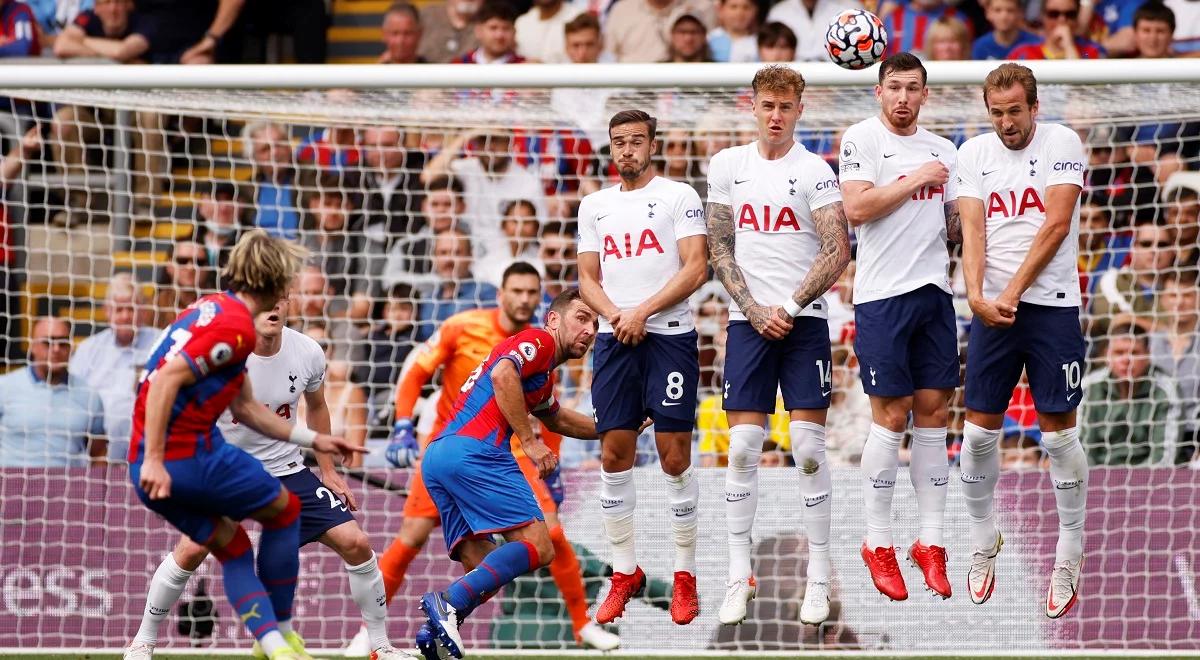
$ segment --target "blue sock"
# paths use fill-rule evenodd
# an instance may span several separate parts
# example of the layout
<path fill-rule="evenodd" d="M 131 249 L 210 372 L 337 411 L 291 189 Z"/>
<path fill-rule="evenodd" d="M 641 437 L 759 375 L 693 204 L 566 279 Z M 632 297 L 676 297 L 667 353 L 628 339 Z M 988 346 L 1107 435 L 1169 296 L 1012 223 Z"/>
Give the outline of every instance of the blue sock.
<path fill-rule="evenodd" d="M 255 573 L 254 558 L 248 537 L 240 526 L 232 541 L 219 551 L 214 551 L 214 555 L 222 565 L 225 592 L 234 609 L 241 618 L 242 622 L 256 639 L 260 639 L 267 634 L 278 629 L 276 617 L 272 602 L 263 584 Z"/>
<path fill-rule="evenodd" d="M 452 584 L 445 592 L 446 601 L 458 611 L 467 612 L 477 607 L 487 594 L 497 591 L 517 577 L 529 572 L 540 565 L 540 560 L 534 546 L 524 541 L 507 543 L 497 548 L 487 555 L 479 566 Z"/>
<path fill-rule="evenodd" d="M 288 523 L 276 527 L 273 523 L 264 524 L 258 554 L 258 574 L 267 590 L 276 615 L 280 619 L 289 621 L 292 617 L 292 610 L 299 568 L 299 518 L 295 517 Z M 289 510 L 280 515 L 290 517 Z"/>

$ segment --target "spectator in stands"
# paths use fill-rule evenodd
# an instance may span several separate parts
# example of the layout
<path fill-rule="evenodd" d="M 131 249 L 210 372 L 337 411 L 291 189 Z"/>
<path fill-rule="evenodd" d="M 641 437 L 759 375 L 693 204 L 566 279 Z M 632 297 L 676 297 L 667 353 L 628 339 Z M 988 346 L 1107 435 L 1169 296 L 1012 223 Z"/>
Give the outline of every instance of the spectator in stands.
<path fill-rule="evenodd" d="M 1009 54 L 1007 59 L 1024 60 L 1057 59 L 1098 59 L 1107 56 L 1101 45 L 1076 35 L 1079 23 L 1080 9 L 1080 0 L 1044 0 L 1042 15 L 1044 37 L 1040 40 L 1016 46 Z"/>
<path fill-rule="evenodd" d="M 428 63 L 418 52 L 422 37 L 422 28 L 419 11 L 411 4 L 403 1 L 392 4 L 383 16 L 382 28 L 384 50 L 379 57 L 378 64 L 407 64 Z"/>
<path fill-rule="evenodd" d="M 365 241 L 360 233 L 348 231 L 351 215 L 357 206 L 350 192 L 342 187 L 340 178 L 336 173 L 327 172 L 319 178 L 314 189 L 302 194 L 301 204 L 304 214 L 301 233 L 301 243 L 311 252 L 309 262 L 321 268 L 334 295 L 342 300 L 358 292 L 363 285 L 362 257 Z"/>
<path fill-rule="evenodd" d="M 213 186 L 212 191 L 198 202 L 197 207 L 199 225 L 194 239 L 204 245 L 208 263 L 218 269 L 223 268 L 233 247 L 237 242 L 244 227 L 243 213 L 244 207 L 239 199 L 236 187 L 229 182 L 220 182 Z"/>
<path fill-rule="evenodd" d="M 1079 233 L 1078 240 L 1079 245 L 1077 261 L 1085 307 L 1089 304 L 1090 298 L 1102 275 L 1111 270 L 1118 268 L 1127 261 L 1133 238 L 1132 232 L 1113 230 L 1108 210 L 1102 203 L 1101 196 L 1094 194 L 1086 194 L 1080 205 Z"/>
<path fill-rule="evenodd" d="M 96 465 L 104 462 L 106 443 L 103 437 L 104 412 L 100 398 L 81 380 L 71 376 L 68 368 L 73 346 L 72 330 L 67 320 L 54 317 L 41 317 L 34 320 L 29 340 L 28 366 L 0 376 L 0 467 L 75 467 L 87 465 L 89 456 Z"/>
<path fill-rule="evenodd" d="M 1124 57 L 1133 56 L 1135 49 L 1134 16 L 1144 0 L 1100 0 L 1086 7 L 1081 3 L 1081 17 L 1080 24 L 1089 38 L 1103 47 L 1109 57 Z"/>
<path fill-rule="evenodd" d="M 1197 288 L 1197 271 L 1172 271 L 1165 278 L 1158 299 L 1160 321 L 1156 325 L 1156 332 L 1150 337 L 1150 354 L 1153 365 L 1174 379 L 1179 391 L 1181 430 L 1178 446 L 1188 459 L 1196 457 L 1200 441 L 1200 351 L 1200 295 Z"/>
<path fill-rule="evenodd" d="M 1165 4 L 1175 13 L 1177 29 L 1174 34 L 1173 52 L 1189 57 L 1196 57 L 1195 53 L 1200 52 L 1200 4 L 1192 0 L 1163 0 Z"/>
<path fill-rule="evenodd" d="M 426 183 L 439 176 L 451 175 L 463 184 L 466 207 L 464 218 L 468 224 L 472 240 L 478 252 L 483 254 L 489 247 L 504 239 L 499 225 L 502 218 L 502 204 L 505 200 L 526 199 L 533 203 L 539 222 L 547 218 L 542 182 L 538 176 L 514 163 L 512 134 L 495 129 L 486 129 L 479 131 L 468 131 L 455 138 L 431 160 L 422 174 L 422 181 Z"/>
<path fill-rule="evenodd" d="M 565 26 L 579 16 L 587 12 L 586 8 L 580 4 L 568 3 L 563 0 L 533 0 L 533 7 L 515 21 L 517 52 L 528 61 L 552 63 L 562 63 L 568 61 L 565 49 Z"/>
<path fill-rule="evenodd" d="M 352 364 L 336 356 L 336 343 L 331 340 L 324 326 L 316 324 L 305 330 L 305 334 L 316 341 L 325 352 L 326 368 L 324 391 L 325 400 L 329 409 L 331 432 L 357 446 L 365 446 L 369 429 L 367 416 L 368 404 L 365 392 L 350 379 Z M 351 468 L 361 467 L 363 459 L 360 453 L 344 466 Z M 305 403 L 303 397 L 298 407 L 297 419 L 302 420 L 306 419 Z"/>
<path fill-rule="evenodd" d="M 144 366 L 157 339 L 159 330 L 141 324 L 148 309 L 141 290 L 130 273 L 118 273 L 111 278 L 106 292 L 104 309 L 109 327 L 81 341 L 70 361 L 69 370 L 71 376 L 86 384 L 101 400 L 104 413 L 104 431 L 109 443 L 107 455 L 110 462 L 122 462 L 126 460 L 131 431 L 131 424 L 138 373 Z"/>
<path fill-rule="evenodd" d="M 448 63 L 461 54 L 475 50 L 479 44 L 474 30 L 475 16 L 482 6 L 482 0 L 447 0 L 442 3 L 432 3 L 425 5 L 421 12 L 420 21 L 422 28 L 422 34 L 418 54 L 430 63 Z"/>
<path fill-rule="evenodd" d="M 421 229 L 415 234 L 395 237 L 386 257 L 384 268 L 378 279 L 385 290 L 401 282 L 416 287 L 430 283 L 432 276 L 432 259 L 433 243 L 436 235 L 455 229 L 465 230 L 465 224 L 459 220 L 465 211 L 462 186 L 457 179 L 441 175 L 427 184 L 420 203 Z"/>
<path fill-rule="evenodd" d="M 366 356 L 363 333 L 345 317 L 345 300 L 336 297 L 320 267 L 309 265 L 303 268 L 297 280 L 296 289 L 289 299 L 289 326 L 301 332 L 313 326 L 321 326 L 332 344 L 334 359 L 347 361 L 354 365 L 363 364 Z"/>
<path fill-rule="evenodd" d="M 945 0 L 911 0 L 910 2 L 898 4 L 895 9 L 881 16 L 888 34 L 888 46 L 886 52 L 888 56 L 901 52 L 926 52 L 926 40 L 929 29 L 937 20 L 946 17 L 963 18 L 961 11 Z"/>
<path fill-rule="evenodd" d="M 539 260 L 538 240 L 540 228 L 535 209 L 530 201 L 518 199 L 506 202 L 504 208 L 504 218 L 501 224 L 501 228 L 506 240 L 500 245 L 494 246 L 480 258 L 476 260 L 473 272 L 475 278 L 498 288 L 501 284 L 503 275 L 507 268 L 516 262 L 525 262 L 533 266 L 540 277 L 544 276 L 545 267 Z"/>
<path fill-rule="evenodd" d="M 662 62 L 669 57 L 668 40 L 672 19 L 677 17 L 676 12 L 685 9 L 690 9 L 705 15 L 711 5 L 700 0 L 621 0 L 612 7 L 605 24 L 605 49 L 618 62 Z"/>
<path fill-rule="evenodd" d="M 1170 8 L 1160 2 L 1149 0 L 1136 9 L 1133 20 L 1133 36 L 1134 56 L 1140 58 L 1165 58 L 1174 57 L 1173 42 L 1176 25 L 1175 14 Z"/>
<path fill-rule="evenodd" d="M 993 30 L 975 40 L 972 49 L 972 59 L 981 60 L 1006 59 L 1009 52 L 1018 46 L 1038 41 L 1038 35 L 1022 28 L 1022 0 L 983 0 L 986 19 Z"/>
<path fill-rule="evenodd" d="M 696 152 L 696 145 L 688 131 L 680 128 L 667 130 L 659 141 L 662 146 L 662 162 L 660 171 L 664 177 L 691 185 L 703 198 L 707 193 L 707 184 L 701 164 L 702 159 Z"/>
<path fill-rule="evenodd" d="M 564 54 L 571 63 L 580 64 L 599 63 L 603 49 L 603 42 L 599 20 L 594 15 L 585 12 L 575 17 L 564 26 Z"/>
<path fill-rule="evenodd" d="M 759 30 L 757 36 L 757 43 L 758 61 L 766 63 L 778 63 L 791 62 L 797 59 L 797 37 L 793 30 L 782 22 L 775 21 L 764 24 Z"/>
<path fill-rule="evenodd" d="M 54 55 L 61 58 L 81 57 L 106 58 L 121 63 L 140 63 L 150 48 L 149 37 L 152 33 L 146 20 L 134 10 L 134 2 L 130 0 L 96 0 L 93 10 L 84 10 L 77 15 L 72 23 L 66 26 L 54 41 Z"/>
<path fill-rule="evenodd" d="M 1090 466 L 1172 465 L 1187 459 L 1176 443 L 1180 425 L 1176 384 L 1169 375 L 1151 363 L 1147 330 L 1140 324 L 1130 320 L 1114 324 L 1107 342 L 1105 366 L 1085 378 L 1081 418 L 1079 426 L 1082 444 L 1087 452 Z"/>
<path fill-rule="evenodd" d="M 1095 338 L 1108 333 L 1108 328 L 1118 314 L 1133 314 L 1141 317 L 1151 315 L 1154 310 L 1161 276 L 1173 267 L 1176 253 L 1173 231 L 1168 227 L 1150 223 L 1137 226 L 1128 264 L 1119 269 L 1106 271 L 1100 278 L 1093 291 L 1091 325 L 1088 332 Z"/>
<path fill-rule="evenodd" d="M 795 47 L 795 61 L 814 61 L 825 60 L 828 56 L 825 49 L 825 34 L 828 25 L 838 13 L 846 9 L 861 8 L 862 4 L 857 0 L 783 0 L 774 5 L 770 10 L 767 17 L 767 22 L 779 22 L 789 27 L 797 43 Z M 761 61 L 778 61 L 765 59 Z"/>
<path fill-rule="evenodd" d="M 542 226 L 537 258 L 544 265 L 545 275 L 543 280 L 544 300 L 545 306 L 565 289 L 576 286 L 578 278 L 576 269 L 577 265 L 576 236 L 578 232 L 576 224 L 560 221 L 551 221 Z"/>
<path fill-rule="evenodd" d="M 38 25 L 39 45 L 41 52 L 53 52 L 57 38 L 67 26 L 71 25 L 79 14 L 92 8 L 94 4 L 93 0 L 21 0 L 32 9 Z"/>
<path fill-rule="evenodd" d="M 362 154 L 358 146 L 358 137 L 355 128 L 350 126 L 331 126 L 320 130 L 303 139 L 296 151 L 295 161 L 298 165 L 309 166 L 301 171 L 312 178 L 318 177 L 324 172 L 336 172 L 344 183 L 351 184 L 362 159 Z M 328 93 L 332 101 L 344 101 L 346 90 L 336 90 Z M 301 178 L 301 187 L 311 186 L 311 182 L 307 176 Z"/>
<path fill-rule="evenodd" d="M 206 250 L 202 244 L 192 240 L 174 242 L 165 270 L 166 280 L 158 289 L 155 302 L 155 314 L 153 327 L 164 328 L 171 324 L 180 311 L 193 303 L 201 296 L 211 292 L 215 283 L 213 264 L 208 261 Z"/>
<path fill-rule="evenodd" d="M 682 8 L 675 11 L 668 21 L 669 29 L 667 33 L 668 54 L 664 62 L 671 63 L 713 62 L 707 41 L 707 25 L 702 17 L 702 13 L 690 8 Z"/>
<path fill-rule="evenodd" d="M 757 35 L 759 24 L 759 5 L 753 0 L 718 0 L 717 9 L 717 26 L 708 32 L 708 44 L 713 61 L 722 62 L 758 62 Z"/>
<path fill-rule="evenodd" d="M 1165 224 L 1173 229 L 1177 246 L 1176 269 L 1196 270 L 1200 256 L 1200 173 L 1190 172 L 1179 172 L 1168 179 L 1163 189 L 1164 213 Z"/>
<path fill-rule="evenodd" d="M 15 0 L 0 0 L 0 57 L 35 57 L 41 54 L 37 21 L 31 8 L 26 3 Z"/>
<path fill-rule="evenodd" d="M 254 205 L 256 215 L 253 222 L 273 236 L 295 240 L 298 235 L 300 220 L 297 208 L 293 177 L 293 154 L 287 131 L 282 125 L 263 121 L 246 123 L 241 132 L 241 147 L 243 156 L 250 161 L 253 167 Z"/>
<path fill-rule="evenodd" d="M 953 61 L 970 59 L 971 43 L 969 30 L 966 24 L 960 19 L 949 16 L 943 16 L 935 21 L 929 28 L 925 38 L 925 59 L 929 61 Z"/>
<path fill-rule="evenodd" d="M 390 290 L 384 303 L 380 320 L 376 323 L 368 337 L 369 352 L 364 375 L 356 380 L 365 384 L 370 403 L 372 424 L 386 425 L 386 414 L 381 422 L 377 413 L 389 411 L 393 396 L 394 385 L 398 381 L 401 367 L 417 342 L 417 303 L 420 295 L 414 288 L 406 284 L 396 284 Z"/>
<path fill-rule="evenodd" d="M 454 61 L 463 64 L 511 64 L 524 62 L 525 58 L 518 54 L 515 29 L 516 11 L 504 0 L 487 0 L 482 9 L 475 15 L 475 35 L 480 47 L 464 53 Z"/>
<path fill-rule="evenodd" d="M 245 0 L 216 0 L 215 7 L 213 2 L 198 2 L 194 0 L 138 0 L 137 7 L 147 22 L 150 32 L 147 36 L 150 46 L 147 59 L 153 64 L 192 64 L 237 63 L 241 57 L 241 44 L 232 39 L 226 40 L 226 35 L 230 32 L 238 18 Z"/>
<path fill-rule="evenodd" d="M 438 235 L 434 242 L 433 264 L 434 278 L 430 294 L 423 296 L 418 308 L 419 338 L 425 341 L 442 322 L 454 314 L 470 309 L 495 307 L 498 290 L 492 285 L 472 278 L 471 242 L 467 235 L 458 230 L 449 230 Z"/>

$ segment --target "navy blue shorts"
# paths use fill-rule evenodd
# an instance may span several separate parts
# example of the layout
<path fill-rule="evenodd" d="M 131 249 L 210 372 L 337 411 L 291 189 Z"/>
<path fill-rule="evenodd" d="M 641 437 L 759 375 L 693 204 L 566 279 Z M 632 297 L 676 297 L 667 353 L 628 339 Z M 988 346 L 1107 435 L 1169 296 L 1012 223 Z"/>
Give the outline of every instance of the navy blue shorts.
<path fill-rule="evenodd" d="M 473 438 L 452 435 L 442 437 L 429 444 L 422 458 L 421 469 L 425 485 L 437 509 L 450 557 L 457 560 L 459 544 L 464 540 L 489 538 L 492 534 L 520 528 L 545 518 L 525 476 L 508 446 L 501 447 Z"/>
<path fill-rule="evenodd" d="M 886 397 L 906 397 L 921 389 L 954 389 L 960 384 L 960 372 L 955 315 L 951 295 L 931 284 L 913 291 L 889 298 L 855 305 L 855 350 L 865 391 L 868 395 Z"/>
<path fill-rule="evenodd" d="M 1061 413 L 1073 410 L 1079 405 L 1081 397 L 1081 381 L 1086 349 L 1077 307 L 1053 307 L 1020 302 L 1013 326 L 1004 329 L 988 327 L 977 318 L 972 322 L 968 344 L 965 395 L 966 408 L 978 412 L 996 414 L 1005 412 L 1022 372 L 1026 371 L 1036 410 L 1041 413 Z"/>
<path fill-rule="evenodd" d="M 789 335 L 775 342 L 761 336 L 748 321 L 733 321 L 729 322 L 724 371 L 723 409 L 727 410 L 760 412 L 770 414 L 776 410 L 777 392 L 781 392 L 786 410 L 829 408 L 832 388 L 831 353 L 828 324 L 825 319 L 801 316 L 795 318 Z"/>
<path fill-rule="evenodd" d="M 271 503 L 280 495 L 281 482 L 266 471 L 262 463 L 243 450 L 222 440 L 211 452 L 200 450 L 191 458 L 165 461 L 164 465 L 171 478 L 170 497 L 152 501 L 139 485 L 142 461 L 131 463 L 129 475 L 138 497 L 149 508 L 196 542 L 203 545 L 210 541 L 220 517 L 241 520 Z M 221 436 L 215 427 L 212 432 L 215 441 Z"/>
<path fill-rule="evenodd" d="M 637 430 L 648 416 L 653 419 L 656 432 L 690 432 L 694 429 L 699 378 L 698 337 L 695 331 L 677 335 L 648 334 L 636 347 L 621 344 L 612 333 L 598 334 L 595 345 L 592 393 L 598 432 L 602 433 L 611 430 Z"/>
<path fill-rule="evenodd" d="M 313 542 L 327 531 L 341 524 L 355 520 L 348 507 L 336 494 L 323 484 L 311 470 L 306 468 L 298 472 L 280 477 L 282 484 L 298 497 L 301 504 L 300 523 L 300 541 L 302 545 Z"/>

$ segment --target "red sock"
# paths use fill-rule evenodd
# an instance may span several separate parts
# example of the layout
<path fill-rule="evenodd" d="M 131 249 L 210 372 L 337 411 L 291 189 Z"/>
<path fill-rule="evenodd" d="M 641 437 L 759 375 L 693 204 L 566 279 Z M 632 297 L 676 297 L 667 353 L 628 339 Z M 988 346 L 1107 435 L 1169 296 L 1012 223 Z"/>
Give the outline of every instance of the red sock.
<path fill-rule="evenodd" d="M 420 548 L 414 548 L 404 543 L 397 537 L 379 559 L 379 565 L 384 581 L 386 598 L 389 603 L 402 584 L 409 565 L 420 552 Z"/>
<path fill-rule="evenodd" d="M 549 569 L 567 607 L 576 635 L 590 620 L 587 613 L 588 607 L 585 588 L 582 579 L 581 567 L 573 547 L 567 539 L 562 528 L 558 526 L 549 531 L 556 556 L 551 563 Z"/>

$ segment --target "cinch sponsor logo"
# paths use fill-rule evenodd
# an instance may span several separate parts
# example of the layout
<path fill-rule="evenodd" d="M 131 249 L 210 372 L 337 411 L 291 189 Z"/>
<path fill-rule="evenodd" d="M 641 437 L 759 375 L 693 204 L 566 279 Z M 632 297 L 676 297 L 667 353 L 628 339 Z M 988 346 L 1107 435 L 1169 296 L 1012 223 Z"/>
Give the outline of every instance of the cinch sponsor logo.
<path fill-rule="evenodd" d="M 17 617 L 34 617 L 76 615 L 99 617 L 111 615 L 114 601 L 114 597 L 102 587 L 109 579 L 105 570 L 86 570 L 67 567 L 38 567 L 34 568 L 17 568 L 0 572 L 3 577 L 0 581 L 0 601 L 4 612 Z"/>
<path fill-rule="evenodd" d="M 837 181 L 833 179 L 827 179 L 816 184 L 815 190 L 819 191 L 831 189 L 838 189 L 839 187 Z"/>
<path fill-rule="evenodd" d="M 1082 162 L 1070 161 L 1061 161 L 1055 163 L 1052 167 L 1052 171 L 1072 171 L 1081 172 L 1086 168 Z"/>
<path fill-rule="evenodd" d="M 703 209 L 688 209 L 685 213 L 686 218 L 692 219 L 695 218 L 700 219 L 704 219 L 705 215 Z"/>

